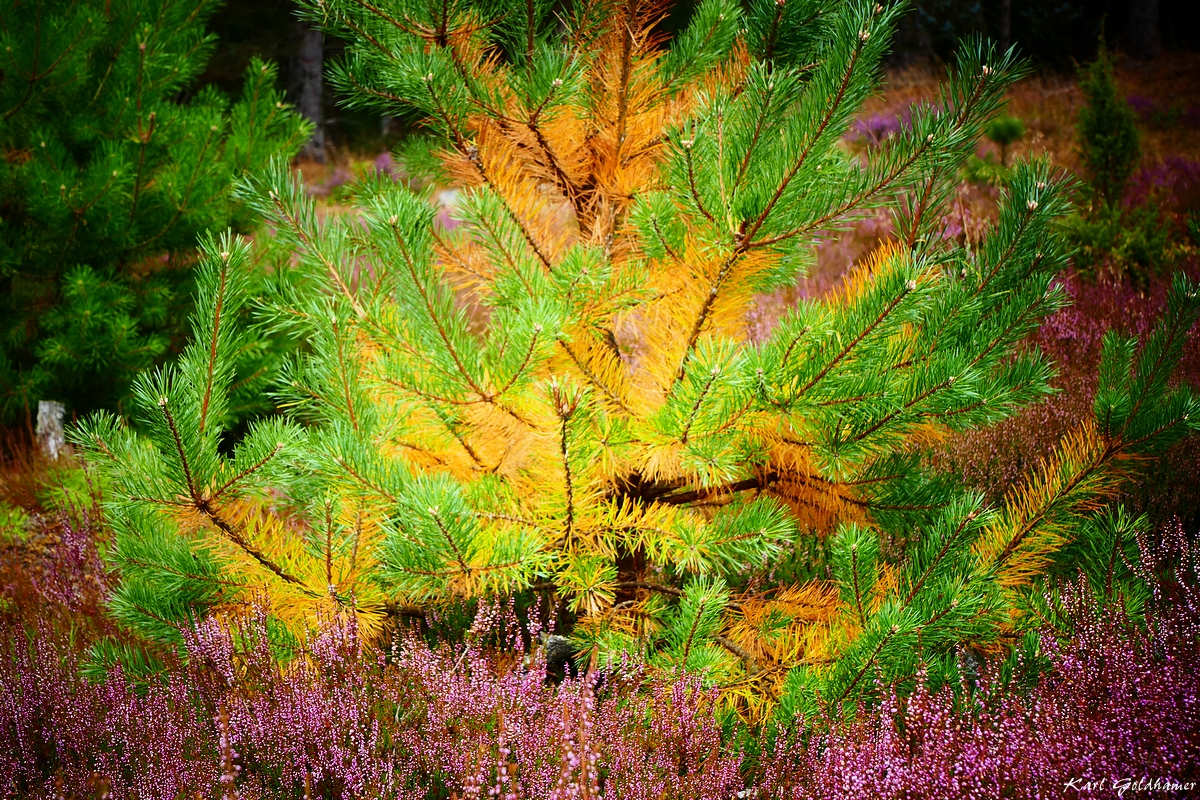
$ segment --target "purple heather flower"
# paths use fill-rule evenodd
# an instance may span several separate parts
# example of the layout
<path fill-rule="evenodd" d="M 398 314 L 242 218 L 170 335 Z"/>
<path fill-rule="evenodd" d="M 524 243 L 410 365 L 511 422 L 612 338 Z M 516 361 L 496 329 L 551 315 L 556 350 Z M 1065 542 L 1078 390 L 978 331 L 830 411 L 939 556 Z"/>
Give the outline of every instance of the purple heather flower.
<path fill-rule="evenodd" d="M 463 643 L 431 646 L 415 632 L 400 632 L 386 651 L 363 642 L 353 615 L 325 620 L 286 663 L 274 655 L 265 608 L 237 621 L 204 620 L 185 636 L 187 661 L 166 657 L 161 675 L 133 682 L 118 668 L 97 684 L 81 680 L 79 635 L 53 623 L 73 595 L 51 592 L 42 621 L 29 632 L 9 614 L 0 623 L 0 797 L 105 796 L 118 800 L 200 797 L 458 798 L 672 800 L 754 798 L 925 798 L 1061 796 L 1078 781 L 1195 781 L 1200 750 L 1200 582 L 1194 572 L 1196 545 L 1178 523 L 1162 532 L 1154 548 L 1142 540 L 1141 570 L 1152 590 L 1146 625 L 1138 625 L 1119 607 L 1100 607 L 1081 580 L 1061 592 L 1063 632 L 1043 631 L 1040 656 L 1050 668 L 1026 691 L 1002 685 L 996 662 L 980 665 L 975 693 L 954 685 L 933 690 L 920 681 L 911 693 L 883 685 L 851 721 L 815 727 L 803 737 L 798 726 L 769 735 L 719 723 L 720 693 L 693 674 L 654 675 L 627 658 L 602 677 L 593 671 L 554 687 L 523 642 L 538 641 L 537 626 L 525 626 L 510 602 L 483 606 Z M 741 745 L 757 738 L 756 757 L 743 760 Z"/>
<path fill-rule="evenodd" d="M 374 169 L 377 174 L 385 174 L 395 180 L 399 180 L 399 170 L 390 152 L 384 151 L 377 156 L 374 161 Z"/>

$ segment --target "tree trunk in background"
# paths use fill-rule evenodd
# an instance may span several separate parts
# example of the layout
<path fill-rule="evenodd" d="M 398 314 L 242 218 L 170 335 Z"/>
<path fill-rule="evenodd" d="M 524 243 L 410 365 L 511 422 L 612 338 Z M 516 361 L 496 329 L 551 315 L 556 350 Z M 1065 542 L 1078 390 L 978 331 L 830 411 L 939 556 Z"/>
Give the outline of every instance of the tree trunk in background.
<path fill-rule="evenodd" d="M 325 138 L 323 106 L 323 35 L 321 31 L 304 25 L 302 29 L 299 51 L 296 59 L 297 111 L 315 125 L 314 134 L 300 154 L 321 163 L 325 162 Z"/>
<path fill-rule="evenodd" d="M 1000 8 L 1000 44 L 1002 50 L 1007 51 L 1012 44 L 1011 30 L 1012 12 L 1012 0 L 1002 0 Z"/>
<path fill-rule="evenodd" d="M 51 459 L 57 459 L 60 453 L 65 450 L 66 444 L 64 426 L 65 407 L 63 403 L 52 401 L 39 401 L 38 407 L 36 437 L 43 454 Z"/>
<path fill-rule="evenodd" d="M 1159 0 L 1130 0 L 1130 8 L 1126 48 L 1130 55 L 1140 58 L 1151 58 L 1158 55 L 1162 46 L 1159 30 Z"/>

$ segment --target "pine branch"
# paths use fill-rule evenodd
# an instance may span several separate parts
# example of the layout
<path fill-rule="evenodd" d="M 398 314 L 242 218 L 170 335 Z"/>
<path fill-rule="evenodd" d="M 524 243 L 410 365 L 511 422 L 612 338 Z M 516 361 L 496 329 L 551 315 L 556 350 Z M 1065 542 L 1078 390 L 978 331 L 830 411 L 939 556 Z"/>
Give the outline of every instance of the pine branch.
<path fill-rule="evenodd" d="M 852 80 L 865 39 L 860 38 L 852 50 L 849 62 L 843 73 L 842 80 L 833 97 L 828 101 L 826 113 L 815 130 L 807 139 L 803 148 L 763 209 L 745 228 L 746 231 L 742 237 L 743 242 L 752 242 L 763 224 L 769 217 L 791 182 L 799 172 L 817 142 L 831 123 L 840 107 Z"/>
<path fill-rule="evenodd" d="M 201 401 L 198 427 L 201 434 L 205 432 L 215 379 L 215 374 L 217 367 L 218 349 L 221 333 L 222 313 L 226 297 L 226 288 L 230 263 L 230 257 L 229 253 L 223 253 L 219 272 L 218 285 L 215 295 L 216 300 L 212 320 L 212 329 L 207 367 L 204 383 L 204 389 Z M 164 412 L 166 407 L 164 402 Z"/>

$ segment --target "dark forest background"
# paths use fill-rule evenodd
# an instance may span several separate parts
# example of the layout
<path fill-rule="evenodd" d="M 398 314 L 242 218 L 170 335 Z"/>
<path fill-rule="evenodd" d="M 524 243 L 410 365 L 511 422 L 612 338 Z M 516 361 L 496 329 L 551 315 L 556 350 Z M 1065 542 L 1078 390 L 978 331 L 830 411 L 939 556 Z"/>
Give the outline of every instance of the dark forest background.
<path fill-rule="evenodd" d="M 909 13 L 902 17 L 890 61 L 892 67 L 947 60 L 962 37 L 978 32 L 1003 44 L 1013 44 L 1042 71 L 1065 72 L 1094 57 L 1102 33 L 1111 47 L 1134 59 L 1151 59 L 1167 50 L 1200 50 L 1200 4 L 1192 0 L 912 0 Z M 314 86 L 313 47 L 319 45 L 323 62 L 341 55 L 343 43 L 308 30 L 296 19 L 292 0 L 257 0 L 226 3 L 209 26 L 218 38 L 217 49 L 196 89 L 211 83 L 235 97 L 249 61 L 255 54 L 279 64 L 282 87 L 304 115 L 321 123 L 328 145 L 353 149 L 375 147 L 404 131 L 406 120 L 380 120 L 377 116 L 340 108 L 328 86 Z M 667 31 L 679 27 L 691 13 L 691 3 L 680 3 L 662 24 Z"/>

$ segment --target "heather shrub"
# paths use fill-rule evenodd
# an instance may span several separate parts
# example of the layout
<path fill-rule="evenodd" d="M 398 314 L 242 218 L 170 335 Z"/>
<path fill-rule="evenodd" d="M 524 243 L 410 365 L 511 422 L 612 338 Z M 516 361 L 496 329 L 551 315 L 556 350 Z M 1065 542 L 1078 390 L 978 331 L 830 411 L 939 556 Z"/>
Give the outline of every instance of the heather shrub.
<path fill-rule="evenodd" d="M 107 796 L 113 798 L 239 797 L 420 798 L 495 796 L 517 798 L 727 798 L 741 789 L 740 757 L 726 745 L 713 710 L 716 695 L 694 676 L 650 682 L 634 663 L 599 680 L 595 673 L 547 686 L 545 664 L 524 650 L 511 610 L 489 605 L 476 618 L 471 629 L 490 644 L 430 645 L 413 632 L 401 632 L 386 651 L 364 647 L 352 618 L 327 621 L 285 665 L 271 647 L 267 615 L 260 610 L 233 622 L 210 619 L 184 633 L 186 661 L 166 659 L 153 681 L 130 681 L 118 666 L 94 683 L 79 679 L 81 641 L 45 620 L 27 629 L 7 615 L 0 621 L 0 791 L 6 796 Z M 56 604 L 62 592 L 54 588 L 42 597 Z"/>
<path fill-rule="evenodd" d="M 0 791 L 6 797 L 217 798 L 323 797 L 340 798 L 771 798 L 1029 797 L 1061 794 L 1070 780 L 1097 781 L 1115 793 L 1112 779 L 1196 781 L 1200 752 L 1200 681 L 1193 666 L 1200 653 L 1200 565 L 1193 539 L 1176 523 L 1129 551 L 1121 591 L 1097 595 L 1083 578 L 1066 582 L 1042 601 L 1049 625 L 1029 635 L 1011 657 L 954 654 L 964 667 L 958 681 L 936 683 L 922 653 L 915 684 L 891 684 L 872 674 L 879 690 L 850 721 L 822 716 L 811 726 L 751 730 L 721 719 L 717 694 L 693 674 L 649 676 L 635 660 L 549 686 L 541 657 L 522 643 L 539 637 L 504 604 L 489 604 L 476 616 L 464 645 L 428 644 L 415 627 L 399 630 L 383 650 L 365 644 L 352 617 L 325 620 L 288 664 L 271 651 L 265 608 L 234 619 L 201 621 L 185 633 L 185 660 L 168 659 L 154 681 L 131 683 L 118 667 L 96 683 L 78 678 L 80 654 L 94 632 L 78 631 L 57 611 L 78 598 L 76 577 L 60 574 L 38 588 L 45 613 L 37 624 L 23 624 L 9 611 L 0 611 Z M 1131 614 L 1123 597 L 1138 583 L 1146 595 L 1139 613 Z"/>

